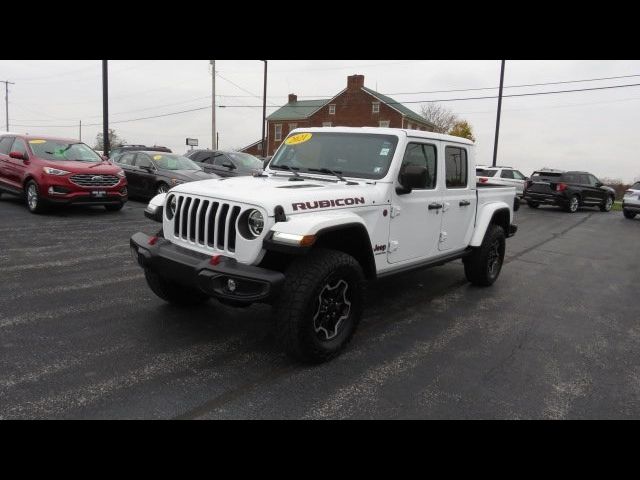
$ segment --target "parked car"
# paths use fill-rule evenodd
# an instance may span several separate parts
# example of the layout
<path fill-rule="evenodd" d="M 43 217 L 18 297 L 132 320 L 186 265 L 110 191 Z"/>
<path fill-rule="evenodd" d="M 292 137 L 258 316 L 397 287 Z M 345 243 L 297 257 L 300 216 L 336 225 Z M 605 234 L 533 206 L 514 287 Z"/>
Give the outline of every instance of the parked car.
<path fill-rule="evenodd" d="M 113 160 L 124 172 L 128 180 L 130 195 L 139 197 L 150 198 L 160 193 L 164 193 L 174 186 L 187 182 L 217 178 L 217 175 L 204 172 L 200 166 L 186 157 L 171 153 L 165 153 L 154 151 L 132 151 L 121 154 Z"/>
<path fill-rule="evenodd" d="M 81 204 L 104 205 L 107 210 L 114 211 L 120 210 L 127 200 L 127 181 L 121 168 L 110 163 L 85 144 L 77 140 L 54 137 L 19 135 L 0 135 L 0 191 L 23 196 L 30 211 L 34 213 L 44 212 L 50 204 Z"/>
<path fill-rule="evenodd" d="M 122 145 L 111 149 L 109 157 L 114 160 L 115 158 L 123 153 L 127 152 L 140 151 L 152 151 L 157 152 L 172 153 L 172 150 L 166 147 L 162 146 L 128 145 Z"/>
<path fill-rule="evenodd" d="M 326 361 L 338 354 L 353 336 L 365 306 L 364 281 L 461 259 L 468 282 L 487 287 L 496 281 L 503 265 L 507 239 L 516 233 L 512 210 L 515 188 L 493 185 L 475 186 L 474 143 L 463 138 L 429 132 L 394 129 L 333 127 L 293 130 L 277 151 L 263 175 L 214 180 L 180 185 L 165 195 L 155 196 L 147 208 L 148 215 L 160 219 L 163 233 L 152 237 L 141 232 L 133 235 L 129 243 L 151 290 L 163 300 L 188 307 L 213 297 L 231 306 L 244 306 L 254 303 L 273 303 L 276 335 L 285 351 L 296 358 L 308 362 Z"/>
<path fill-rule="evenodd" d="M 524 185 L 527 178 L 519 171 L 511 167 L 501 166 L 494 167 L 476 167 L 476 174 L 478 182 L 483 183 L 487 183 L 487 182 L 498 185 L 512 186 L 516 188 L 517 195 L 521 197 L 524 192 Z"/>
<path fill-rule="evenodd" d="M 559 206 L 571 213 L 576 212 L 580 206 L 598 206 L 602 212 L 610 212 L 615 198 L 615 191 L 601 182 L 590 172 L 572 171 L 565 172 L 554 170 L 542 170 L 534 172 L 525 185 L 524 199 L 531 208 L 537 208 L 541 204 L 549 204 Z"/>
<path fill-rule="evenodd" d="M 246 153 L 229 151 L 193 150 L 186 153 L 185 156 L 197 163 L 207 172 L 216 174 L 223 177 L 231 177 L 249 175 L 260 173 L 264 167 L 263 162 L 256 157 Z"/>
<path fill-rule="evenodd" d="M 627 190 L 626 190 L 623 198 L 622 207 L 624 216 L 629 219 L 633 219 L 636 215 L 640 213 L 640 182 L 636 182 Z"/>

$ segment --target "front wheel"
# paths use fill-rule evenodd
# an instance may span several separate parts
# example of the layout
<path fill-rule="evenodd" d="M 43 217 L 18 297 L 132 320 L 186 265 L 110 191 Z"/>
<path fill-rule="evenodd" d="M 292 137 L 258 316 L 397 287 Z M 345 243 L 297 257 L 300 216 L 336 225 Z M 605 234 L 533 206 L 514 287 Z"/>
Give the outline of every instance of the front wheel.
<path fill-rule="evenodd" d="M 485 235 L 482 245 L 478 248 L 469 256 L 464 259 L 464 267 L 467 280 L 473 284 L 479 286 L 490 286 L 495 282 L 499 275 L 503 264 L 506 246 L 506 240 L 504 229 L 497 225 L 490 225 Z"/>
<path fill-rule="evenodd" d="M 609 196 L 607 196 L 607 197 L 603 204 L 599 207 L 601 212 L 607 212 L 611 211 L 614 201 L 613 197 Z"/>
<path fill-rule="evenodd" d="M 634 219 L 636 215 L 636 213 L 634 212 L 632 212 L 626 209 L 623 209 L 623 213 L 625 218 L 630 219 Z"/>
<path fill-rule="evenodd" d="M 40 197 L 39 192 L 39 187 L 35 181 L 31 180 L 26 184 L 25 195 L 25 200 L 28 208 L 31 213 L 42 213 L 46 210 L 46 206 L 44 205 L 43 201 Z"/>
<path fill-rule="evenodd" d="M 201 304 L 207 301 L 209 297 L 199 291 L 184 286 L 166 279 L 145 267 L 145 278 L 150 289 L 160 298 L 170 303 L 181 306 L 193 306 Z"/>
<path fill-rule="evenodd" d="M 156 188 L 156 195 L 167 193 L 169 189 L 169 187 L 166 183 L 162 182 L 158 184 Z"/>
<path fill-rule="evenodd" d="M 311 363 L 318 363 L 327 361 L 339 354 L 351 339 L 361 318 L 363 309 L 364 279 L 362 268 L 354 258 L 342 252 L 318 248 L 307 256 L 299 258 L 290 265 L 286 272 L 286 277 L 281 294 L 274 306 L 276 333 L 280 344 L 287 353 L 296 360 Z"/>

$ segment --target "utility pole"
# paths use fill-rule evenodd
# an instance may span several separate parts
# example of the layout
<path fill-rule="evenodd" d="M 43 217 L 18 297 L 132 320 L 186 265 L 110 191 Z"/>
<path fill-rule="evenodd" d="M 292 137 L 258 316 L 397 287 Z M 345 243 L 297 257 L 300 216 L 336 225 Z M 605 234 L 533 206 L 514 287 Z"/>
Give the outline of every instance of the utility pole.
<path fill-rule="evenodd" d="M 108 116 L 108 65 L 107 60 L 102 60 L 102 72 L 103 94 L 103 155 L 108 156 L 110 150 Z"/>
<path fill-rule="evenodd" d="M 505 60 L 501 60 L 501 68 L 500 81 L 498 102 L 497 115 L 494 144 L 493 161 L 492 166 L 496 167 L 497 158 L 497 154 L 499 134 L 501 111 L 502 98 L 503 88 L 504 72 L 505 66 Z"/>
<path fill-rule="evenodd" d="M 264 64 L 264 79 L 263 102 L 263 107 L 262 130 L 262 153 L 264 157 L 268 156 L 265 133 L 266 123 L 266 107 L 267 85 L 267 60 L 263 60 Z"/>
<path fill-rule="evenodd" d="M 11 84 L 15 84 L 14 82 L 10 82 L 5 80 L 6 81 L 0 81 L 0 83 L 5 83 L 5 96 L 6 116 L 6 130 L 8 133 L 9 129 L 9 117 L 8 96 L 8 85 Z"/>
<path fill-rule="evenodd" d="M 80 119 L 79 124 L 79 140 L 82 141 L 82 123 Z"/>
<path fill-rule="evenodd" d="M 216 118 L 216 112 L 215 110 L 216 106 L 215 79 L 216 75 L 215 66 L 215 60 L 210 60 L 212 67 L 212 149 L 217 151 Z"/>

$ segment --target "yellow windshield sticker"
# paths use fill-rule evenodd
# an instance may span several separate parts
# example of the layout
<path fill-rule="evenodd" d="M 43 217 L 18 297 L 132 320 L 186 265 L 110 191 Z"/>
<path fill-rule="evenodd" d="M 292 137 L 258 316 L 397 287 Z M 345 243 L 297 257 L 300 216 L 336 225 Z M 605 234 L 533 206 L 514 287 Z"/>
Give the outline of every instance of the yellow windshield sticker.
<path fill-rule="evenodd" d="M 312 134 L 310 133 L 301 133 L 289 137 L 285 140 L 285 144 L 288 145 L 295 145 L 303 143 L 308 141 L 312 138 Z"/>
<path fill-rule="evenodd" d="M 35 140 L 30 140 L 29 143 L 32 144 L 42 144 L 46 143 L 46 140 L 37 139 Z"/>
<path fill-rule="evenodd" d="M 160 160 L 162 157 L 162 155 L 154 155 L 153 159 L 156 160 Z"/>

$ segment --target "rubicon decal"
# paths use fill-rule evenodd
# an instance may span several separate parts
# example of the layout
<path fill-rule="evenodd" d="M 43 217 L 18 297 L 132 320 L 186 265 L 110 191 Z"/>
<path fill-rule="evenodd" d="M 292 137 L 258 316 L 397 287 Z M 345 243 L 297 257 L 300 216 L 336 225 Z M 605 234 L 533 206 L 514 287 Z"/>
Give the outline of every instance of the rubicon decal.
<path fill-rule="evenodd" d="M 305 202 L 293 203 L 292 207 L 294 211 L 301 210 L 309 210 L 321 208 L 339 207 L 355 205 L 365 204 L 365 200 L 364 197 L 356 197 L 354 198 L 346 198 L 331 200 L 324 200 L 309 202 Z"/>

